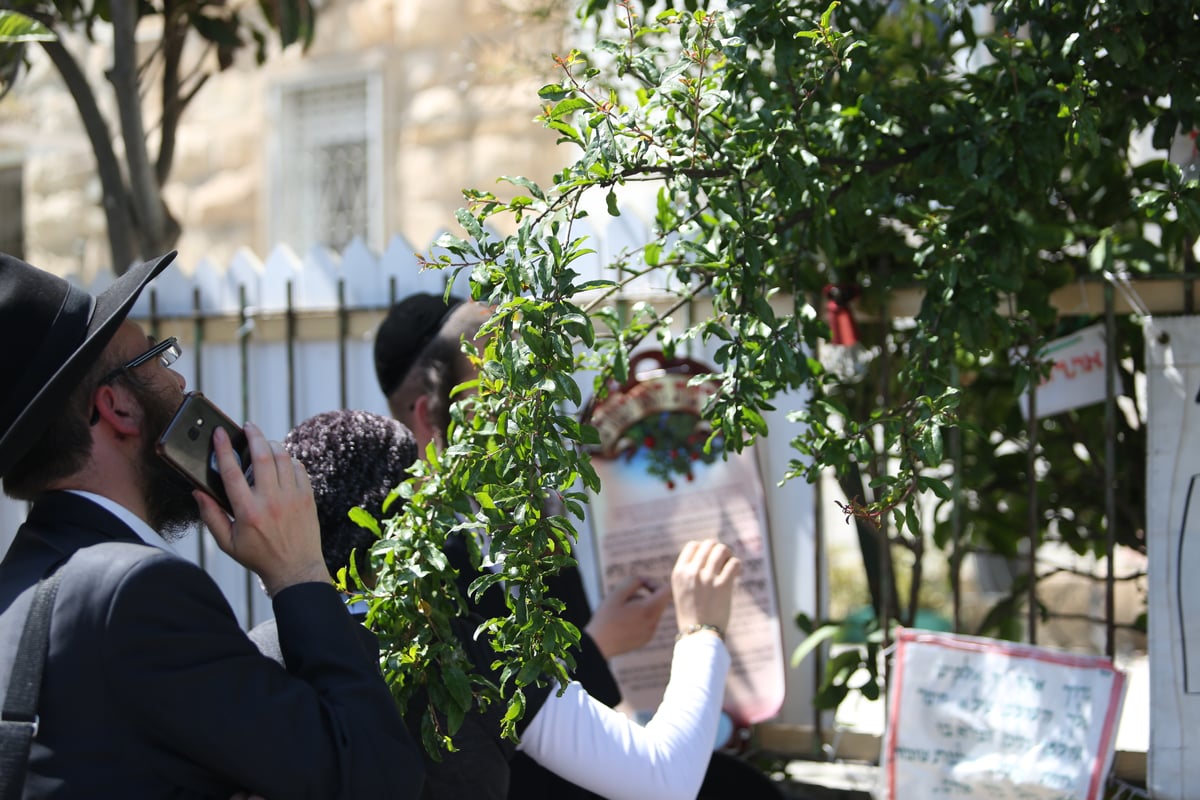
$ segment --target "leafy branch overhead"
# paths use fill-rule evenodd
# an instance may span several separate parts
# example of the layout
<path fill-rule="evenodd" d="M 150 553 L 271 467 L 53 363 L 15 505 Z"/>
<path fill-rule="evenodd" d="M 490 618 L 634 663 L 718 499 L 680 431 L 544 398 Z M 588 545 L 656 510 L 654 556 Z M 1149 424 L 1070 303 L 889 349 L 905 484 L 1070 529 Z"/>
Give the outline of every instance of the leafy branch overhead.
<path fill-rule="evenodd" d="M 38 21 L 12 10 L 0 9 L 0 99 L 7 94 L 22 65 L 23 45 L 28 42 L 50 41 L 55 38 L 53 33 Z"/>
<path fill-rule="evenodd" d="M 1010 365 L 1009 352 L 1036 347 L 1059 330 L 1053 290 L 1107 270 L 1162 273 L 1184 271 L 1200 226 L 1200 187 L 1161 153 L 1134 166 L 1130 144 L 1143 130 L 1160 150 L 1196 125 L 1200 33 L 1196 10 L 1185 0 L 1138 4 L 1004 0 L 989 11 L 954 4 L 835 2 L 823 8 L 783 0 L 744 4 L 723 12 L 594 0 L 584 12 L 618 34 L 555 59 L 561 78 L 541 90 L 541 120 L 576 157 L 547 187 L 513 176 L 514 198 L 474 188 L 458 218 L 463 235 L 443 237 L 438 266 L 470 272 L 472 296 L 495 305 L 477 383 L 456 408 L 452 444 L 409 492 L 410 504 L 377 550 L 384 563 L 375 614 L 395 616 L 391 676 L 401 695 L 435 680 L 422 673 L 424 656 L 451 659 L 452 648 L 407 656 L 402 632 L 421 616 L 442 625 L 458 603 L 448 577 L 405 576 L 405 557 L 451 528 L 485 532 L 505 558 L 502 579 L 514 586 L 511 617 L 490 622 L 510 693 L 509 722 L 521 716 L 521 690 L 548 675 L 563 681 L 562 653 L 577 635 L 544 595 L 543 575 L 571 558 L 572 523 L 596 478 L 586 454 L 595 430 L 562 411 L 626 378 L 632 349 L 654 339 L 668 354 L 692 341 L 713 344 L 716 393 L 703 412 L 714 436 L 736 452 L 767 432 L 766 416 L 784 392 L 806 386 L 812 402 L 788 411 L 804 425 L 788 475 L 813 480 L 821 469 L 871 472 L 870 485 L 846 500 L 853 516 L 893 528 L 921 547 L 923 504 L 967 501 L 971 486 L 955 495 L 944 478 L 948 433 L 961 431 L 982 458 L 999 458 L 994 443 L 1020 436 L 1007 407 L 986 418 L 970 382 L 999 374 L 1009 399 L 1045 369 L 1036 360 Z M 880 318 L 876 391 L 849 386 L 823 369 L 815 354 L 830 330 L 816 309 L 823 286 L 859 286 L 862 309 Z M 584 280 L 579 263 L 592 252 L 577 223 L 591 207 L 622 214 L 624 192 L 639 185 L 657 191 L 654 237 L 645 246 L 610 257 L 607 280 Z M 925 297 L 914 319 L 897 328 L 885 317 L 889 294 L 915 286 Z M 663 291 L 661 303 L 625 303 L 622 290 L 650 276 Z M 434 580 L 427 607 L 404 613 L 399 599 L 415 580 Z M 669 328 L 673 313 L 687 305 L 707 310 L 691 324 Z M 587 391 L 576 383 L 581 370 L 598 375 Z M 432 738 L 452 730 L 431 717 Z M 446 700 L 460 713 L 467 693 Z"/>

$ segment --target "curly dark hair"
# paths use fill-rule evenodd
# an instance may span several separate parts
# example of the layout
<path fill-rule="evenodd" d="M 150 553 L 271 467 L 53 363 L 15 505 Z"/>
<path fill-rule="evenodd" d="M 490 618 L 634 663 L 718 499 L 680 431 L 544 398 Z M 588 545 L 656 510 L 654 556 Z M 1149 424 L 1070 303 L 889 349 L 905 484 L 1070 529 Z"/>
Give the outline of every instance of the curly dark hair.
<path fill-rule="evenodd" d="M 323 557 L 332 576 L 348 565 L 353 551 L 358 571 L 365 577 L 369 571 L 369 552 L 375 540 L 374 533 L 349 519 L 348 512 L 355 506 L 361 507 L 378 518 L 382 515 L 382 505 L 389 493 L 407 477 L 407 470 L 417 457 L 416 443 L 408 428 L 396 420 L 366 411 L 337 410 L 319 414 L 305 420 L 288 433 L 283 442 L 285 449 L 305 466 L 313 487 L 321 533 Z M 388 512 L 398 511 L 399 505 L 394 503 Z"/>

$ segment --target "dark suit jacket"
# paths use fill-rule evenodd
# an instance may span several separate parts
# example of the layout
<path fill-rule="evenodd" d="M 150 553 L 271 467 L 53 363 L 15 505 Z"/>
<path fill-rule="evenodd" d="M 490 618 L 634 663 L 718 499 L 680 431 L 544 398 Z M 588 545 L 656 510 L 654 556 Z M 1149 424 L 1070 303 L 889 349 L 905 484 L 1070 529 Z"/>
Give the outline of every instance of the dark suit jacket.
<path fill-rule="evenodd" d="M 7 686 L 13 657 L 36 581 L 67 560 L 53 614 L 49 650 L 39 703 L 40 731 L 33 744 L 25 798 L 228 798 L 236 790 L 250 790 L 271 800 L 298 798 L 353 798 L 416 797 L 421 787 L 422 766 L 415 742 L 408 736 L 378 670 L 377 654 L 368 653 L 332 584 L 303 583 L 279 592 L 273 602 L 286 668 L 262 656 L 246 636 L 216 584 L 191 562 L 144 544 L 119 519 L 85 498 L 56 491 L 38 500 L 0 566 L 0 686 Z"/>
<path fill-rule="evenodd" d="M 572 675 L 593 698 L 611 707 L 621 702 L 620 689 L 603 656 L 584 628 L 590 619 L 590 608 L 577 567 L 566 567 L 546 580 L 548 594 L 562 601 L 565 607 L 564 617 L 581 630 L 580 647 L 571 652 L 576 662 Z M 508 797 L 525 799 L 552 798 L 559 800 L 584 800 L 598 796 L 552 773 L 519 751 L 510 761 Z M 507 606 L 502 585 L 494 585 L 477 601 L 472 600 L 467 590 L 470 583 L 481 574 L 472 567 L 467 546 L 461 534 L 448 537 L 445 551 L 452 566 L 458 570 L 457 583 L 470 611 L 485 619 L 508 614 Z M 526 711 L 527 720 L 535 712 Z"/>
<path fill-rule="evenodd" d="M 425 761 L 425 780 L 421 800 L 502 800 L 509 796 L 510 763 L 515 753 L 515 743 L 503 738 L 500 733 L 506 704 L 493 702 L 484 712 L 476 708 L 466 715 L 454 737 L 455 752 L 441 752 L 436 759 L 422 750 Z M 482 620 L 472 616 L 453 620 L 451 626 L 474 670 L 499 683 L 499 673 L 491 667 L 494 654 L 485 636 L 475 637 L 474 632 Z M 265 655 L 282 662 L 283 656 L 279 646 L 276 620 L 268 620 L 254 627 L 248 635 Z M 404 718 L 413 737 L 419 739 L 423 717 L 428 713 L 428 697 L 422 691 L 413 700 Z M 529 692 L 525 715 L 517 726 L 519 732 L 532 720 L 549 694 L 548 690 Z M 439 724 L 444 728 L 447 723 L 445 715 L 438 714 Z M 363 636 L 374 638 L 365 628 L 361 628 Z"/>

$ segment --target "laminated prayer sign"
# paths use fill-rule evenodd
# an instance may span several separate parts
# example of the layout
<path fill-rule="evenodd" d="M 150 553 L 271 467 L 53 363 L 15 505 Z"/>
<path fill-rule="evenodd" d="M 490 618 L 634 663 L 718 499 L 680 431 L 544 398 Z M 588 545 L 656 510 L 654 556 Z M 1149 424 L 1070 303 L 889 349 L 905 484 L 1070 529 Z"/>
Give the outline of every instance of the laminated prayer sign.
<path fill-rule="evenodd" d="M 601 446 L 592 462 L 601 479 L 602 490 L 591 502 L 591 516 L 599 557 L 601 581 L 605 594 L 630 575 L 668 582 L 675 560 L 687 540 L 715 538 L 728 545 L 744 564 L 735 590 L 730 624 L 725 639 L 733 659 L 723 707 L 737 724 L 750 724 L 775 716 L 784 700 L 784 661 L 762 483 L 751 451 L 724 455 L 719 441 L 707 452 L 703 451 L 709 433 L 698 413 L 715 390 L 710 383 L 691 384 L 690 375 L 708 370 L 691 361 L 665 361 L 660 354 L 642 353 L 633 362 L 655 359 L 661 368 L 610 392 L 607 398 L 593 407 L 591 420 L 600 432 Z M 669 675 L 676 626 L 673 608 L 668 607 L 649 645 L 611 660 L 626 703 L 639 712 L 653 712 L 661 701 Z"/>
<path fill-rule="evenodd" d="M 990 639 L 901 629 L 898 635 L 890 688 L 889 712 L 881 759 L 881 800 L 925 798 L 1008 800 L 1101 800 L 1114 755 L 1115 735 L 1124 696 L 1124 675 L 1106 658 L 1066 653 L 1038 647 Z"/>

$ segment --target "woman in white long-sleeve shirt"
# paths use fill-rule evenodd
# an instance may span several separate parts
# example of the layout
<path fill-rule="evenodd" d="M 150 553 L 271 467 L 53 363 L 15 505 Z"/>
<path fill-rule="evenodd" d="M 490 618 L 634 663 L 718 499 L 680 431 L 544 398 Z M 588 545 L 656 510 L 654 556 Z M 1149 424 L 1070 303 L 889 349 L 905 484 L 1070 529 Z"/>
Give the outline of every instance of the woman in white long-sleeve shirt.
<path fill-rule="evenodd" d="M 699 791 L 714 743 L 730 656 L 721 638 L 729 620 L 733 587 L 741 564 L 725 546 L 711 540 L 686 544 L 671 574 L 679 636 L 675 646 L 670 679 L 661 706 L 644 727 L 590 697 L 578 683 L 572 682 L 560 696 L 554 687 L 532 698 L 518 748 L 539 763 L 577 785 L 608 798 L 694 798 Z M 348 563 L 351 552 L 367 553 L 374 536 L 347 519 L 348 510 L 357 505 L 375 513 L 415 458 L 416 449 L 406 428 L 394 420 L 361 411 L 334 411 L 307 419 L 288 435 L 283 444 L 306 467 L 313 483 L 327 564 L 333 574 Z M 511 744 L 499 737 L 498 718 L 471 714 L 464 726 L 460 752 L 444 754 L 440 762 L 429 760 L 424 797 L 505 797 L 507 790 L 507 761 L 513 753 Z M 486 668 L 491 656 L 469 635 L 474 623 L 459 626 L 464 646 L 479 667 Z M 271 625 L 266 623 L 251 634 L 264 652 L 279 657 Z"/>
<path fill-rule="evenodd" d="M 696 798 L 712 751 L 730 658 L 721 636 L 729 620 L 732 589 L 741 565 L 725 546 L 713 540 L 688 542 L 679 556 L 671 578 L 680 636 L 675 645 L 670 678 L 661 705 L 645 727 L 635 724 L 624 715 L 591 699 L 578 683 L 571 683 L 564 694 L 548 697 L 522 735 L 520 749 L 551 770 L 574 783 L 609 798 Z"/>

